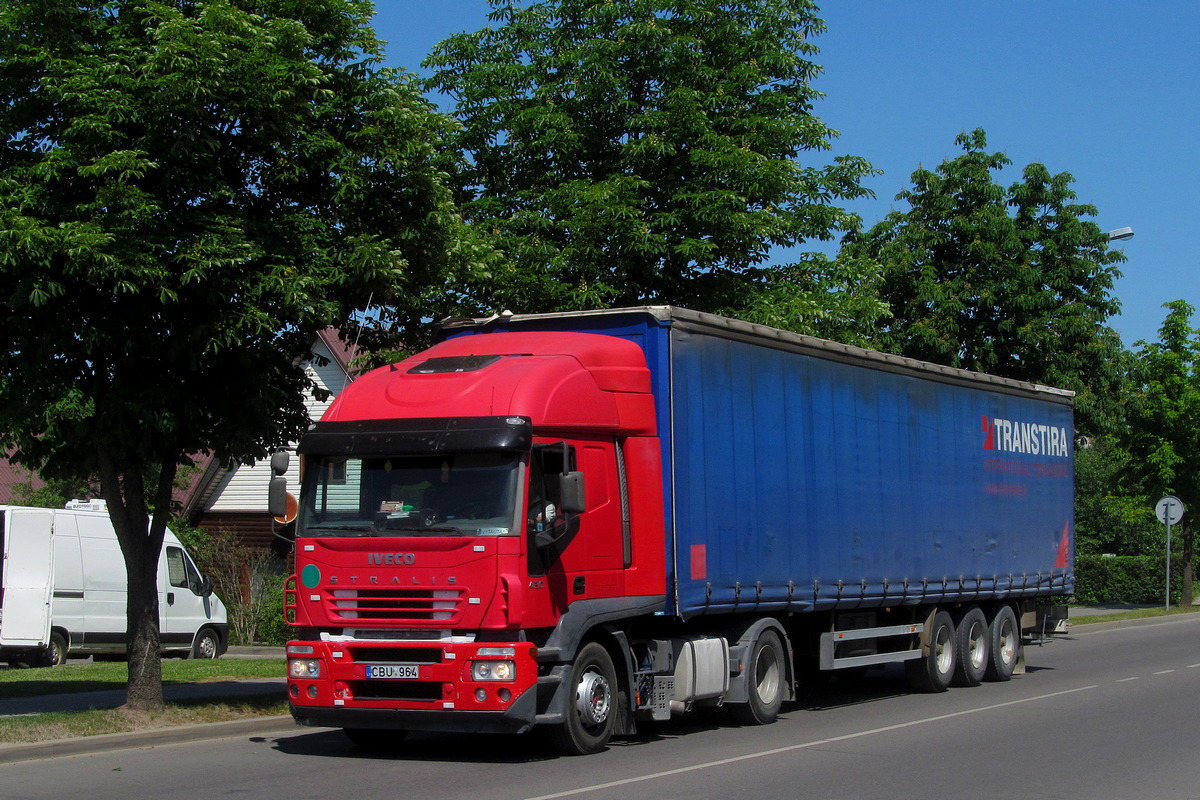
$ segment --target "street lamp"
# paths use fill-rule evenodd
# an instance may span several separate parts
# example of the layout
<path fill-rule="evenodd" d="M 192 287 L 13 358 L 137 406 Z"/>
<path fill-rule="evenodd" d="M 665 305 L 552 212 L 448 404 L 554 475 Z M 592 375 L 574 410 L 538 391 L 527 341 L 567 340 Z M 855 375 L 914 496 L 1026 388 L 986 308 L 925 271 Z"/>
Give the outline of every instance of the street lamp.
<path fill-rule="evenodd" d="M 1113 241 L 1119 240 L 1122 241 L 1133 238 L 1134 234 L 1134 230 L 1130 227 L 1122 227 L 1108 232 L 1108 240 Z"/>

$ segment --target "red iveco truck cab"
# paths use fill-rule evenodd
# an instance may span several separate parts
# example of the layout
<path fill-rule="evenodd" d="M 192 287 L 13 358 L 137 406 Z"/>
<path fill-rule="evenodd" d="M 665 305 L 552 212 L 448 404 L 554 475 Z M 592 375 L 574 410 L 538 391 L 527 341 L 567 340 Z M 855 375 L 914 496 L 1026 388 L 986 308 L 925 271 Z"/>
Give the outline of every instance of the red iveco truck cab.
<path fill-rule="evenodd" d="M 771 723 L 803 674 L 903 661 L 915 686 L 932 691 L 1009 677 L 1021 667 L 1021 630 L 1032 626 L 1036 601 L 1071 591 L 1071 396 L 1065 392 L 911 361 L 681 309 L 661 307 L 453 322 L 443 325 L 440 343 L 399 363 L 370 372 L 349 385 L 297 446 L 302 466 L 294 574 L 285 593 L 286 612 L 296 631 L 288 649 L 291 711 L 301 724 L 338 727 L 363 745 L 394 741 L 410 730 L 519 733 L 543 726 L 565 753 L 595 753 L 614 735 L 701 705 L 724 705 L 742 723 Z M 273 511 L 285 495 L 278 475 L 271 486 Z"/>

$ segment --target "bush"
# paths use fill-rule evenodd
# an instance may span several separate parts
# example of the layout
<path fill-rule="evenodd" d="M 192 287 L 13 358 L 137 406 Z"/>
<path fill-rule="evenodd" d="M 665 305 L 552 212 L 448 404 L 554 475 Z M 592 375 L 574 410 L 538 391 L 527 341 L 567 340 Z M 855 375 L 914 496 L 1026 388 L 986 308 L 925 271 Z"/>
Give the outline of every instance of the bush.
<path fill-rule="evenodd" d="M 283 615 L 283 584 L 287 576 L 280 561 L 269 549 L 247 547 L 234 532 L 222 530 L 213 532 L 179 525 L 171 525 L 174 531 L 189 549 L 202 573 L 210 577 L 215 591 L 225 603 L 228 615 L 231 645 L 284 644 L 291 637 Z"/>
<path fill-rule="evenodd" d="M 1124 556 L 1112 557 L 1077 555 L 1075 561 L 1075 598 L 1078 603 L 1087 605 L 1116 603 L 1147 604 L 1163 603 L 1165 599 L 1165 565 L 1162 557 L 1142 556 Z M 1171 604 L 1181 603 L 1181 587 L 1183 570 L 1181 557 L 1173 556 L 1171 564 Z"/>

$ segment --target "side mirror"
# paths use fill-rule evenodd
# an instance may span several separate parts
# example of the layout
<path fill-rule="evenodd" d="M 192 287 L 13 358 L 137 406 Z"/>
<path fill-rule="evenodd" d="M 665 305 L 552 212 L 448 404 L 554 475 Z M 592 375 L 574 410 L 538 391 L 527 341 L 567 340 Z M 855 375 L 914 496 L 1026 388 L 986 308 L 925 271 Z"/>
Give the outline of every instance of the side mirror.
<path fill-rule="evenodd" d="M 201 580 L 200 590 L 198 594 L 203 597 L 210 597 L 213 593 L 213 586 L 210 576 L 204 575 Z"/>
<path fill-rule="evenodd" d="M 288 469 L 290 461 L 288 453 L 284 451 L 278 451 L 271 456 L 271 467 L 274 476 L 281 476 L 285 475 Z"/>
<path fill-rule="evenodd" d="M 583 472 L 577 471 L 563 474 L 559 476 L 560 504 L 561 511 L 570 514 L 583 514 L 586 510 L 586 498 L 584 478 Z"/>
<path fill-rule="evenodd" d="M 288 510 L 287 479 L 281 475 L 275 475 L 270 480 L 268 498 L 268 513 L 273 517 L 286 518 Z"/>

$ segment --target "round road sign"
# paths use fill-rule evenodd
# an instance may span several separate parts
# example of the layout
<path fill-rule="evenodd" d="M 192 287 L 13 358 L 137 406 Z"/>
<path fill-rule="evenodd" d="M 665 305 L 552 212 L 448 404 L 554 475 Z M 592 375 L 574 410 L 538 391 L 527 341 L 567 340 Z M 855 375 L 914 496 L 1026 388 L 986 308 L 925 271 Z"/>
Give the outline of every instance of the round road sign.
<path fill-rule="evenodd" d="M 1173 525 L 1178 523 L 1182 519 L 1185 509 L 1183 503 L 1177 498 L 1173 496 L 1168 496 L 1163 498 L 1156 504 L 1155 513 L 1159 521 L 1165 524 Z"/>

